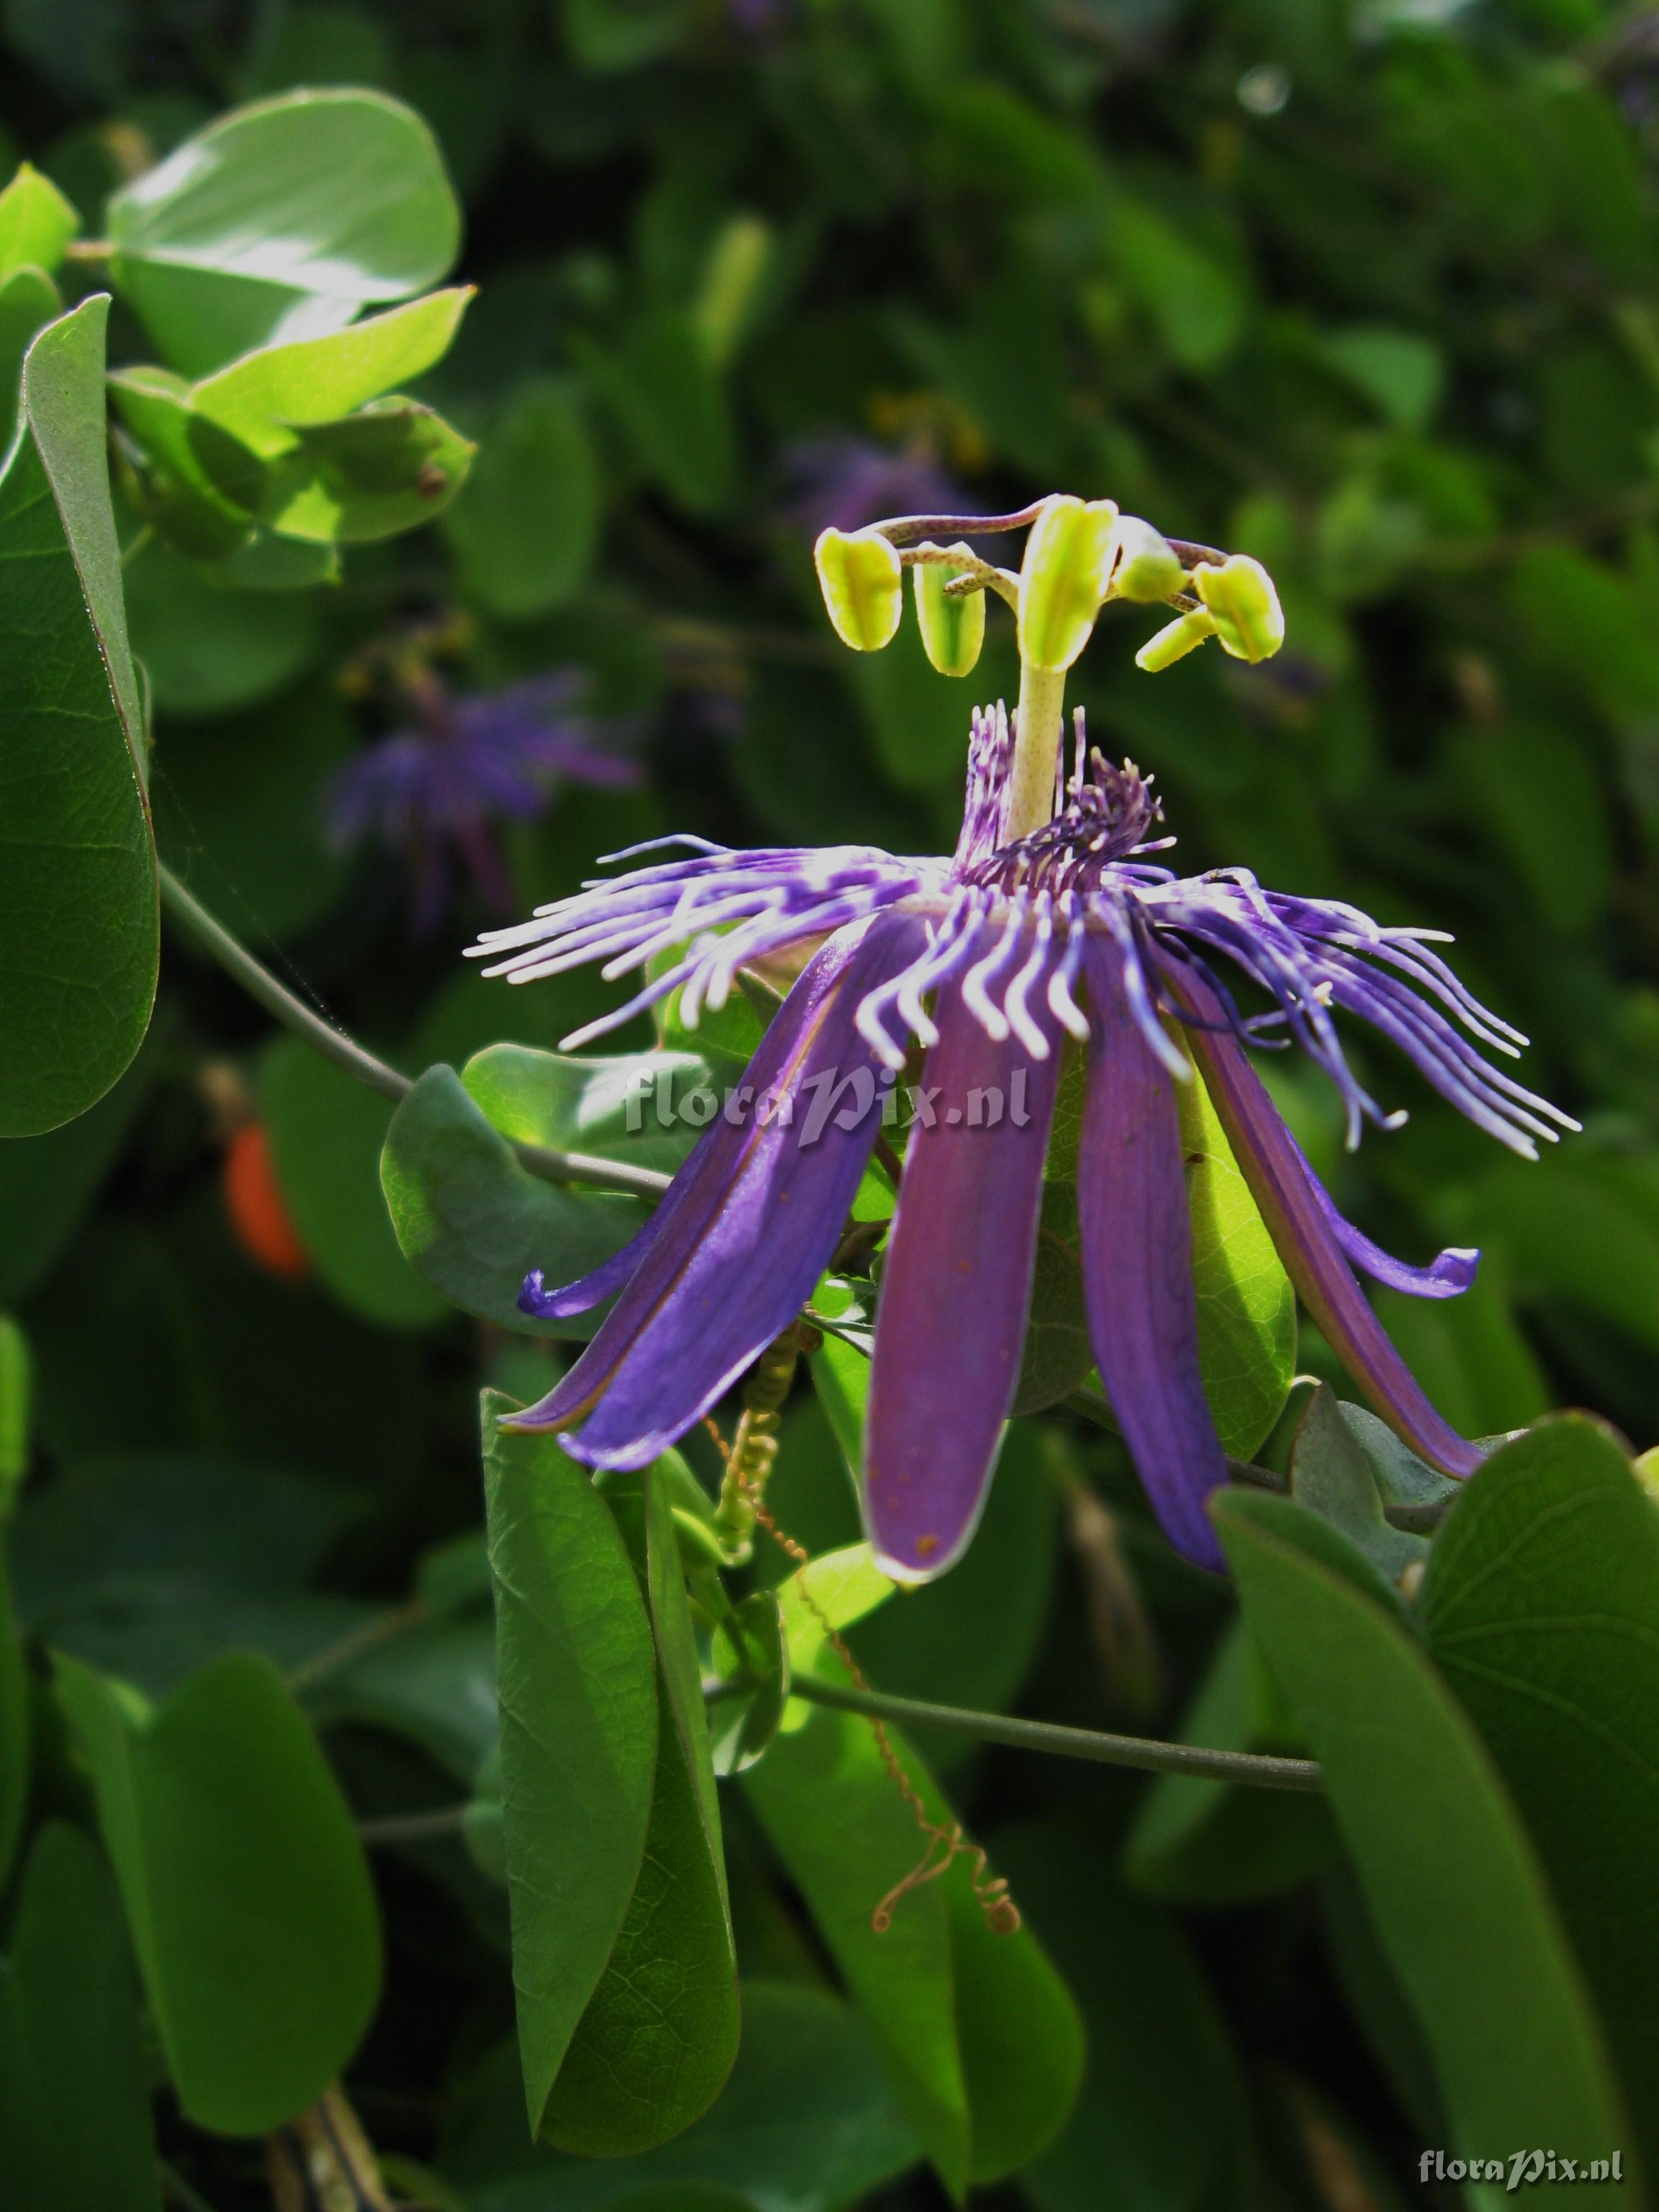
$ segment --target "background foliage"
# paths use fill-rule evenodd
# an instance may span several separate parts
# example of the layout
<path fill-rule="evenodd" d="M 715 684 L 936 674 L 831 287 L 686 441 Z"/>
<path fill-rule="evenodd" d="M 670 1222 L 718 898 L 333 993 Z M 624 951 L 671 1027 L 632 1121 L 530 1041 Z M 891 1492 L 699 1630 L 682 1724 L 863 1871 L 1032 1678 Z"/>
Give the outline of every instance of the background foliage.
<path fill-rule="evenodd" d="M 712 1802 L 665 1493 L 597 1495 L 550 1443 L 500 1442 L 485 1463 L 501 1613 L 500 1705 L 478 1472 L 477 1390 L 539 1395 L 560 1351 L 514 1322 L 518 1277 L 554 1244 L 578 1272 L 627 1234 L 635 1203 L 534 1182 L 501 1139 L 675 1163 L 618 1130 L 614 1083 L 484 1047 L 548 1048 L 612 1000 L 586 973 L 509 994 L 459 965 L 475 930 L 574 887 L 594 855 L 673 826 L 744 843 L 868 837 L 904 852 L 955 842 L 967 698 L 1013 688 L 1000 611 L 971 687 L 933 675 L 910 629 L 878 659 L 840 653 L 817 610 L 807 549 L 822 522 L 1073 489 L 1268 562 L 1286 602 L 1287 650 L 1257 669 L 1200 653 L 1153 682 L 1130 665 L 1139 629 L 1107 625 L 1078 673 L 1095 738 L 1157 773 L 1182 857 L 1455 930 L 1468 980 L 1535 1039 L 1532 1079 L 1587 1125 L 1540 1167 L 1504 1158 L 1378 1052 L 1368 1073 L 1412 1122 L 1345 1158 L 1333 1102 L 1291 1066 L 1274 1092 L 1343 1207 L 1395 1249 L 1482 1245 L 1480 1285 L 1462 1301 L 1381 1304 L 1436 1402 L 1472 1436 L 1586 1404 L 1647 1446 L 1658 1341 L 1659 232 L 1650 19 L 1584 0 L 583 0 L 241 8 L 222 0 L 5 0 L 0 48 L 0 419 L 20 440 L 0 503 L 0 806 L 40 808 L 79 842 L 23 877 L 0 946 L 0 1468 L 19 1640 L 0 1636 L 0 2143 L 42 2209 L 268 2203 L 260 2147 L 338 2075 L 403 2195 L 473 2212 L 975 2204 L 1166 2212 L 1465 2201 L 1417 2184 L 1423 2145 L 1656 2157 L 1656 1528 L 1617 1442 L 1576 1419 L 1510 1443 L 1429 1547 L 1381 1515 L 1423 1497 L 1376 1428 L 1300 1383 L 1260 1455 L 1292 1488 L 1222 1509 L 1241 1597 L 1174 1559 L 1110 1438 L 1061 1413 L 1018 1426 L 975 1549 L 943 1584 L 880 1610 L 852 1554 L 823 1577 L 878 1686 L 967 1705 L 1322 1759 L 1329 1802 L 920 1740 L 906 1761 L 988 1842 L 1036 1933 L 995 1940 L 957 1877 L 912 1896 L 884 1939 L 867 1916 L 918 1846 L 861 1720 L 793 1701 L 766 1755 Z M 161 858 L 309 998 L 422 1082 L 399 1116 L 289 1039 L 179 938 L 156 988 L 149 805 Z M 576 749 L 548 803 L 409 807 L 412 775 L 352 815 L 340 776 L 396 732 L 426 743 L 499 694 L 509 724 L 466 723 L 480 758 L 552 712 Z M 839 1444 L 859 1371 L 831 1346 L 787 1412 L 774 1502 L 816 1554 L 859 1535 Z M 562 1759 L 611 1776 L 577 1868 L 514 1866 L 501 1836 L 556 1826 Z M 641 1987 L 674 1990 L 645 2115 L 611 2092 Z M 118 550 L 93 438 L 106 287 Z M 827 1666 L 811 1616 L 784 1601 L 794 1667 Z M 663 1038 L 720 1066 L 742 1030 Z M 1042 1347 L 1066 1370 L 1064 1267 Z M 1300 1368 L 1343 1382 L 1305 1326 Z M 590 1701 L 597 1638 L 617 1696 Z"/>

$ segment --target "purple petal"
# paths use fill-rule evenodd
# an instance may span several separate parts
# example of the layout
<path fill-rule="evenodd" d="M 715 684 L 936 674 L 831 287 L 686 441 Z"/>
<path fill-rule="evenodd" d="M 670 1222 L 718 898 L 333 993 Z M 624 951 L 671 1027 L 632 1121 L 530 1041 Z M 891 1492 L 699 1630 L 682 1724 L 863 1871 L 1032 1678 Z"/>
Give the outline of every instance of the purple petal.
<path fill-rule="evenodd" d="M 1187 1009 L 1198 1018 L 1186 1034 L 1237 1160 L 1288 1273 L 1314 1319 L 1375 1410 L 1419 1455 L 1448 1475 L 1464 1478 L 1480 1464 L 1480 1454 L 1436 1412 L 1386 1335 L 1351 1271 L 1326 1199 L 1243 1048 L 1225 1024 L 1222 1002 L 1211 987 L 1191 970 L 1176 980 L 1165 970 Z"/>
<path fill-rule="evenodd" d="M 1461 1295 L 1473 1286 L 1480 1257 L 1478 1249 L 1447 1247 L 1425 1267 L 1415 1267 L 1389 1255 L 1342 1215 L 1287 1128 L 1285 1133 L 1296 1152 L 1326 1223 L 1349 1261 L 1375 1280 L 1408 1295 L 1439 1300 Z"/>
<path fill-rule="evenodd" d="M 568 1429 L 587 1413 L 586 1426 L 565 1447 L 585 1463 L 630 1468 L 646 1464 L 699 1419 L 805 1304 L 836 1243 L 879 1125 L 878 1102 L 856 1115 L 852 1109 L 881 1096 L 873 1060 L 853 1024 L 862 993 L 915 955 L 924 938 L 920 921 L 895 915 L 831 941 L 811 963 L 775 1018 L 744 1078 L 757 1096 L 775 1086 L 793 1094 L 793 1118 L 760 1123 L 751 1107 L 738 1122 L 711 1125 L 715 1140 L 682 1170 L 663 1206 L 672 1208 L 611 1314 L 555 1391 L 507 1425 Z M 836 1101 L 829 1118 L 814 1109 Z"/>
<path fill-rule="evenodd" d="M 1226 1463 L 1204 1394 L 1198 1358 L 1195 1300 L 1191 1261 L 1192 1231 L 1178 1120 L 1170 1076 L 1151 1049 L 1131 1007 L 1116 950 L 1092 949 L 1088 976 L 1092 1042 L 1079 1149 L 1079 1203 L 1085 1294 L 1091 1346 L 1113 1408 L 1159 1521 L 1176 1548 L 1202 1566 L 1222 1571 L 1226 1563 L 1205 1510 L 1206 1498 L 1226 1478 Z"/>
<path fill-rule="evenodd" d="M 1012 1036 L 994 1042 L 963 1001 L 959 983 L 943 989 L 934 1017 L 940 1034 L 927 1060 L 923 1094 L 937 1090 L 933 1127 L 919 1122 L 910 1139 L 880 1298 L 869 1402 L 865 1505 L 871 1540 L 884 1570 L 903 1582 L 927 1580 L 949 1568 L 969 1541 L 983 1504 L 1001 1436 L 1018 1386 L 1036 1251 L 1044 1156 L 1058 1080 L 1060 1031 L 1045 1003 L 1030 1010 L 1049 1042 L 1049 1056 L 1038 1061 Z M 981 1091 L 981 1126 L 970 1124 L 971 1099 Z M 989 1117 L 998 1097 L 1003 1104 L 994 1127 Z"/>

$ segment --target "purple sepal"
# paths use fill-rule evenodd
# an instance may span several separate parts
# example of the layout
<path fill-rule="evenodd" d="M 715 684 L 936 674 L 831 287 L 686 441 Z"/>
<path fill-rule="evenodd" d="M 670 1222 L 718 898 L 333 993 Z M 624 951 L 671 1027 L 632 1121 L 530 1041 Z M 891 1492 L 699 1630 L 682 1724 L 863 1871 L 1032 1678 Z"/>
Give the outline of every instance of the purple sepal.
<path fill-rule="evenodd" d="M 1185 1031 L 1240 1167 L 1267 1223 L 1285 1267 L 1319 1328 L 1377 1413 L 1422 1457 L 1449 1476 L 1466 1477 L 1480 1465 L 1481 1455 L 1437 1413 L 1392 1345 L 1362 1291 L 1328 1217 L 1329 1205 L 1240 1043 L 1224 1021 L 1220 999 L 1205 979 L 1190 970 L 1179 985 L 1183 1005 L 1198 1020 Z"/>
<path fill-rule="evenodd" d="M 1160 1523 L 1175 1547 L 1202 1567 L 1224 1571 L 1225 1559 L 1206 1510 L 1207 1498 L 1226 1480 L 1226 1464 L 1204 1392 L 1198 1355 L 1191 1224 L 1179 1123 L 1169 1074 L 1152 1051 L 1129 1004 L 1116 951 L 1092 947 L 1088 972 L 1091 1036 L 1079 1163 L 1079 1209 L 1085 1306 L 1091 1348 L 1127 1443 Z"/>
<path fill-rule="evenodd" d="M 829 1074 L 835 1087 L 864 1070 L 875 1093 L 875 1062 L 853 1022 L 862 994 L 919 951 L 925 935 L 919 920 L 892 915 L 827 945 L 805 971 L 770 1025 L 746 1075 L 757 1095 L 787 1088 L 795 1099 L 793 1116 L 710 1125 L 714 1141 L 684 1169 L 660 1209 L 668 1217 L 595 1337 L 555 1390 L 507 1425 L 566 1430 L 587 1415 L 581 1434 L 563 1439 L 572 1455 L 589 1465 L 629 1468 L 645 1465 L 696 1422 L 801 1309 L 832 1253 L 880 1123 L 878 1105 L 854 1117 L 844 1100 L 813 1134 L 814 1078 Z"/>
<path fill-rule="evenodd" d="M 1051 1048 L 1040 1061 L 1015 1037 L 993 1042 L 952 982 L 941 991 L 934 1018 L 940 1034 L 927 1059 L 921 1096 L 937 1095 L 938 1119 L 917 1125 L 908 1149 L 880 1297 L 869 1401 L 865 1508 L 871 1540 L 883 1570 L 905 1583 L 928 1580 L 951 1566 L 969 1542 L 983 1506 L 1002 1433 L 1018 1386 L 1036 1253 L 1044 1158 L 1060 1065 L 1059 1028 L 1045 1004 L 1030 1009 Z"/>

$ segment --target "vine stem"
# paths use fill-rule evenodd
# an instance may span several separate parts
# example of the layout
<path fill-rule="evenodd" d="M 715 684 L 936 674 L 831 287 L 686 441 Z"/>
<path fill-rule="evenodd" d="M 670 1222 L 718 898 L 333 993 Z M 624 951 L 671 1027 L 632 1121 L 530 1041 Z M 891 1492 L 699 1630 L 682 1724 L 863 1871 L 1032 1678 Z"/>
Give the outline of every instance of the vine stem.
<path fill-rule="evenodd" d="M 157 867 L 161 902 L 174 921 L 270 1015 L 356 1079 L 393 1102 L 401 1102 L 414 1087 L 412 1079 L 369 1052 L 290 991 L 196 898 L 165 865 Z M 557 1184 L 579 1183 L 656 1201 L 672 1179 L 665 1174 L 592 1156 L 506 1139 L 522 1166 L 544 1181 Z"/>
<path fill-rule="evenodd" d="M 1302 1792 L 1322 1792 L 1325 1783 L 1318 1763 L 1303 1759 L 1237 1752 L 1096 1731 L 971 1711 L 855 1688 L 808 1674 L 793 1678 L 789 1693 L 805 1701 L 915 1727 L 933 1728 L 1023 1749 L 1153 1771 Z"/>

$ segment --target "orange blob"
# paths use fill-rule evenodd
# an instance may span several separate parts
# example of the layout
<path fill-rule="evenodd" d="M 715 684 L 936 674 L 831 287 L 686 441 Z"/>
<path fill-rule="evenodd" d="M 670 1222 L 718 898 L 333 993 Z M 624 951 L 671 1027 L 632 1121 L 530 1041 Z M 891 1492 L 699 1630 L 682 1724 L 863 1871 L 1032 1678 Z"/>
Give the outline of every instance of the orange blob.
<path fill-rule="evenodd" d="M 235 1133 L 223 1155 L 222 1188 L 227 1213 L 236 1241 L 250 1258 L 269 1273 L 289 1282 L 304 1279 L 310 1272 L 310 1260 L 286 1210 L 273 1166 L 268 1134 L 263 1124 L 251 1121 Z"/>

